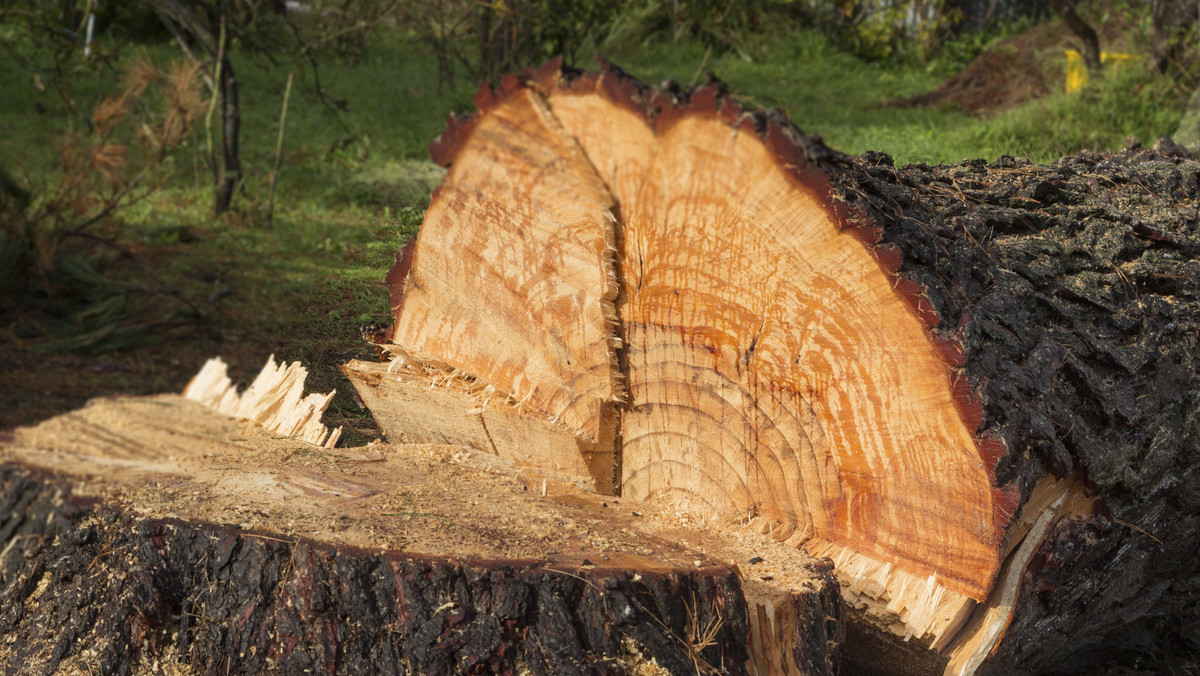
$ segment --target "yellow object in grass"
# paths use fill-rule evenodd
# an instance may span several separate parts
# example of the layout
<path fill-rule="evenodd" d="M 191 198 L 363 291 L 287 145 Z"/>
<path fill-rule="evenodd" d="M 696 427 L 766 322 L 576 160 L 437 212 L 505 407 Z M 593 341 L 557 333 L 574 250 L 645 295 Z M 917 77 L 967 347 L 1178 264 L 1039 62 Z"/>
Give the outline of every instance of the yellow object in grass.
<path fill-rule="evenodd" d="M 1087 83 L 1089 74 L 1081 56 L 1075 49 L 1069 49 L 1064 51 L 1067 59 L 1066 78 L 1066 93 L 1070 94 L 1079 91 Z M 1102 52 L 1100 56 L 1102 65 L 1111 62 L 1115 65 L 1129 61 L 1133 58 L 1131 54 Z"/>

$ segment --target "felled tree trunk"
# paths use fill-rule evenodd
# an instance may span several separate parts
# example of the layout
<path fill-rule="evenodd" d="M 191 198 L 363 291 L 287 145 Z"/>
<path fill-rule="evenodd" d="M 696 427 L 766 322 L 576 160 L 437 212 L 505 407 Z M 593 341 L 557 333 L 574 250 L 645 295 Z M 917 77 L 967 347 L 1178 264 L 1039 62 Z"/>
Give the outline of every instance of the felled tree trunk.
<path fill-rule="evenodd" d="M 518 461 L 585 468 L 595 489 L 670 508 L 727 533 L 757 533 L 831 559 L 854 622 L 844 653 L 857 669 L 878 674 L 1090 672 L 1115 664 L 1195 665 L 1200 643 L 1200 448 L 1197 347 L 1200 282 L 1197 163 L 1167 150 L 1081 155 L 1044 167 L 1013 159 L 897 169 L 885 155 L 844 157 L 798 131 L 781 114 L 746 111 L 715 81 L 691 91 L 649 88 L 607 64 L 601 73 L 578 73 L 554 63 L 479 89 L 476 115 L 454 119 L 431 151 L 449 169 L 416 240 L 401 253 L 391 273 L 393 378 L 351 365 L 349 373 L 390 436 L 429 441 L 447 435 Z M 431 386 L 473 396 L 474 432 L 452 415 L 435 424 L 389 423 Z M 534 441 L 495 445 L 484 413 L 498 406 L 560 432 L 560 440 L 528 455 Z"/>

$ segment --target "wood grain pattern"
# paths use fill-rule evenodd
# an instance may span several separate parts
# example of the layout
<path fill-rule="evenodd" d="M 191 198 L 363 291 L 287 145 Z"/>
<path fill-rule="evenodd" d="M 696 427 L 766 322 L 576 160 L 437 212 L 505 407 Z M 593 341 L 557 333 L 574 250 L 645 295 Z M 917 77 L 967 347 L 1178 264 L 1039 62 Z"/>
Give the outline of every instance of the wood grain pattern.
<path fill-rule="evenodd" d="M 630 402 L 622 417 L 622 495 L 644 499 L 672 498 L 690 504 L 701 514 L 761 520 L 779 536 L 831 540 L 924 577 L 936 573 L 941 584 L 978 600 L 986 594 L 998 563 L 990 479 L 972 434 L 956 410 L 950 370 L 923 323 L 872 254 L 814 191 L 785 172 L 759 137 L 712 114 L 684 116 L 657 134 L 644 119 L 606 99 L 599 84 L 593 93 L 552 90 L 548 98 L 554 114 L 576 138 L 620 204 L 622 296 L 619 306 L 627 352 Z"/>
<path fill-rule="evenodd" d="M 602 475 L 597 466 L 606 462 L 610 465 L 608 475 L 611 481 L 611 446 L 601 458 L 593 458 L 592 444 L 580 439 L 566 427 L 551 424 L 539 413 L 532 411 L 521 412 L 509 406 L 492 405 L 482 397 L 474 397 L 442 387 L 431 387 L 428 381 L 415 378 L 409 373 L 389 373 L 386 365 L 352 360 L 341 369 L 351 382 L 390 442 L 409 444 L 450 444 L 464 446 L 514 462 L 524 467 L 535 467 L 592 490 L 611 493 L 611 485 L 604 485 L 592 471 Z"/>
<path fill-rule="evenodd" d="M 613 272 L 612 199 L 571 137 L 566 135 L 535 92 L 523 90 L 488 115 L 473 131 L 469 148 L 461 153 L 435 195 L 417 239 L 401 294 L 392 298 L 395 317 L 392 340 L 406 348 L 429 353 L 550 414 L 588 440 L 596 440 L 602 431 L 602 403 L 618 399 L 621 389 L 613 355 L 616 339 L 612 303 L 617 293 Z"/>

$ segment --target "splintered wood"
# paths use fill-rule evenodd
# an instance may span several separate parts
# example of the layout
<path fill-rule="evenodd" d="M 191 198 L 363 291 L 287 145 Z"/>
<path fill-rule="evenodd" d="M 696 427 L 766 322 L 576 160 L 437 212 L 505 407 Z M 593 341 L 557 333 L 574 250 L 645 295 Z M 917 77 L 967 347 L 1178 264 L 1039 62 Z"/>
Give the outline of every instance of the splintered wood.
<path fill-rule="evenodd" d="M 546 67 L 477 96 L 478 116 L 451 126 L 433 151 L 451 166 L 417 238 L 389 274 L 395 323 L 390 339 L 401 354 L 422 353 L 534 410 L 583 439 L 613 443 L 612 468 L 592 468 L 593 476 L 612 470 L 620 496 L 678 506 L 699 517 L 748 528 L 832 558 L 847 598 L 897 635 L 946 642 L 990 590 L 998 570 L 1002 519 L 991 474 L 994 463 L 977 438 L 971 402 L 930 329 L 931 311 L 920 303 L 920 288 L 895 276 L 895 268 L 832 198 L 824 176 L 808 169 L 793 130 L 715 102 L 716 92 L 700 89 L 683 105 L 637 87 L 615 71 L 575 76 Z"/>
<path fill-rule="evenodd" d="M 293 437 L 314 445 L 333 448 L 340 439 L 342 428 L 331 431 L 319 421 L 335 393 L 304 395 L 304 384 L 308 371 L 297 361 L 289 365 L 277 364 L 272 354 L 252 384 L 240 395 L 227 374 L 227 365 L 219 358 L 209 359 L 184 389 L 183 397 L 201 404 L 219 413 L 232 417 L 252 420 L 271 432 L 286 437 Z"/>

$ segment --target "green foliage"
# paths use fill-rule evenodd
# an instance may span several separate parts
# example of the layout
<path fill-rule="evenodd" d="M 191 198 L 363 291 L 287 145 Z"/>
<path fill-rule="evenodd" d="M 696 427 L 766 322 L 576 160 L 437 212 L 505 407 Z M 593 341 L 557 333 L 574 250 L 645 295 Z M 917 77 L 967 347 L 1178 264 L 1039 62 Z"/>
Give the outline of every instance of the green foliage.
<path fill-rule="evenodd" d="M 530 16 L 535 35 L 531 42 L 531 51 L 520 59 L 527 64 L 547 59 L 561 54 L 571 61 L 585 45 L 596 45 L 603 41 L 614 19 L 627 8 L 624 0 L 534 0 L 525 3 L 523 10 Z"/>
<path fill-rule="evenodd" d="M 561 54 L 570 62 L 586 46 L 596 46 L 605 39 L 617 16 L 627 9 L 628 0 L 403 0 L 403 19 L 437 57 L 440 83 L 454 85 L 457 73 L 464 71 L 471 81 L 494 80 L 506 73 L 515 72 Z"/>
<path fill-rule="evenodd" d="M 298 48 L 302 54 L 313 54 L 334 55 L 347 65 L 354 65 L 365 57 L 372 36 L 389 22 L 394 21 L 405 4 L 403 0 L 308 0 L 288 10 L 281 18 L 288 26 L 299 43 Z"/>
<path fill-rule="evenodd" d="M 630 0 L 623 15 L 614 26 L 609 46 L 617 49 L 628 50 L 654 42 L 696 42 L 720 54 L 730 50 L 743 59 L 751 59 L 765 36 L 774 35 L 796 25 L 801 18 L 811 18 L 804 4 L 790 0 L 698 0 L 694 2 L 679 2 L 675 0 Z"/>
<path fill-rule="evenodd" d="M 0 184 L 0 258 L 4 271 L 0 276 L 0 311 L 32 302 L 56 317 L 73 316 L 75 320 L 62 328 L 74 336 L 63 344 L 67 349 L 102 351 L 127 346 L 130 341 L 146 335 L 145 322 L 176 322 L 177 304 L 153 310 L 141 300 L 153 296 L 174 296 L 144 282 L 131 285 L 109 280 L 105 275 L 112 257 L 96 257 L 97 246 L 105 253 L 119 252 L 122 258 L 133 258 L 128 249 L 119 244 L 122 213 L 155 192 L 172 173 L 175 153 L 188 138 L 203 107 L 196 67 L 182 61 L 159 67 L 142 54 L 126 61 L 121 85 L 97 103 L 87 120 L 89 132 L 64 129 L 54 144 L 58 160 L 53 170 L 26 177 L 26 186 L 6 174 Z"/>
<path fill-rule="evenodd" d="M 920 62 L 924 63 L 931 52 L 962 17 L 955 0 L 833 0 L 837 23 L 847 32 L 856 53 L 875 60 L 889 58 L 913 48 Z"/>
<path fill-rule="evenodd" d="M 56 258 L 53 277 L 55 284 L 54 293 L 43 298 L 45 308 L 58 318 L 58 332 L 63 338 L 42 345 L 41 349 L 99 354 L 141 345 L 161 343 L 166 337 L 166 329 L 194 324 L 201 319 L 194 306 L 175 293 L 132 281 L 119 281 L 115 278 L 122 256 L 114 252 L 90 253 L 86 250 L 80 250 L 71 255 L 61 255 Z"/>

